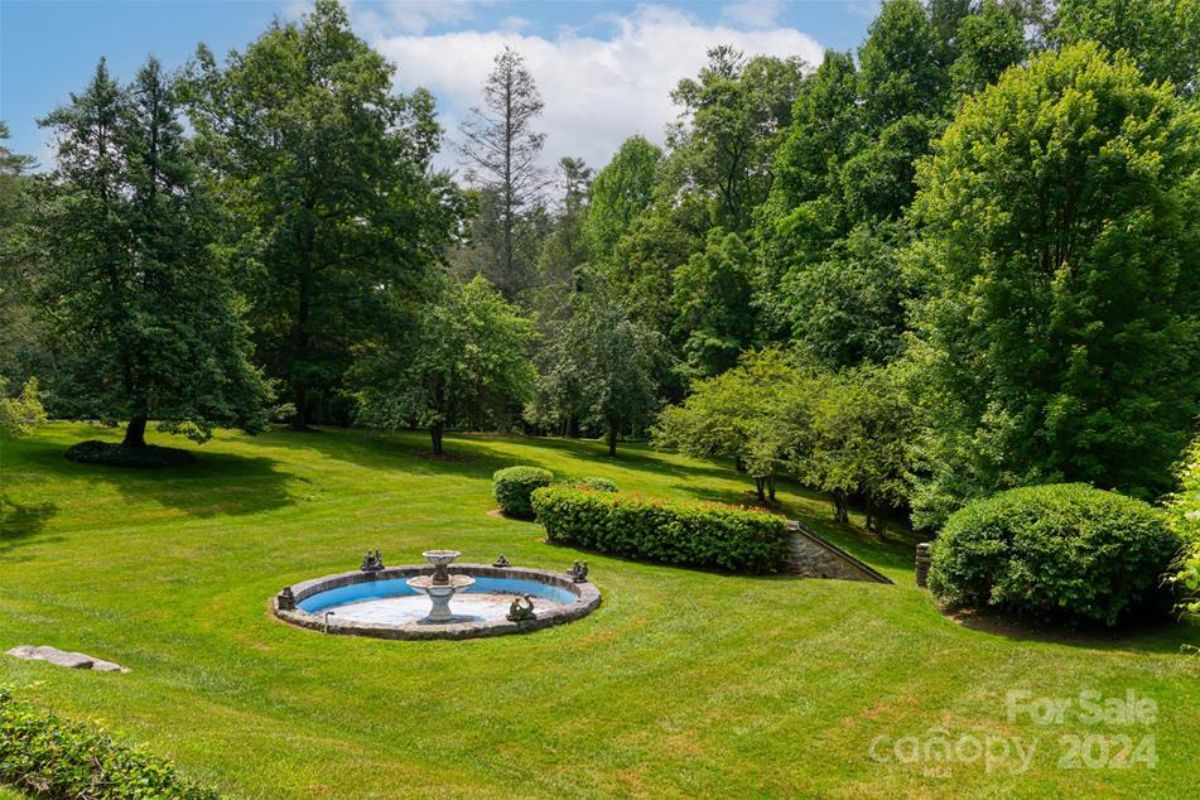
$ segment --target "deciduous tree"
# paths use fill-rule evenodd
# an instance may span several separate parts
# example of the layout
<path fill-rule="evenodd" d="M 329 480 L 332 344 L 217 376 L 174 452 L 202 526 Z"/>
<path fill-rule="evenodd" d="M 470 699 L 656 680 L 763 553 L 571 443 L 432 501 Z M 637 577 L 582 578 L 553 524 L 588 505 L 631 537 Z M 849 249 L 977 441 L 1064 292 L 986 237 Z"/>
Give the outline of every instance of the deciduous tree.
<path fill-rule="evenodd" d="M 917 331 L 909 349 L 929 435 L 917 447 L 925 460 L 924 477 L 914 502 L 919 523 L 933 524 L 961 499 L 1012 485 L 1050 481 L 1081 481 L 1152 497 L 1171 487 L 1170 468 L 1193 430 L 1200 388 L 1200 243 L 1197 169 L 1200 164 L 1200 129 L 1195 112 L 1163 86 L 1148 84 L 1130 58 L 1087 43 L 1036 57 L 1028 68 L 1008 71 L 998 83 L 966 102 L 920 171 L 921 191 L 911 217 L 920 235 L 904 259 L 911 282 L 925 289 L 911 320 Z"/>
<path fill-rule="evenodd" d="M 688 398 L 683 403 L 663 409 L 654 430 L 654 440 L 659 446 L 674 447 L 697 458 L 725 457 L 755 480 L 757 498 L 762 502 L 774 501 L 776 477 L 798 459 L 798 453 L 806 449 L 811 423 L 808 410 L 807 377 L 784 352 L 776 349 L 745 353 L 738 365 L 718 376 L 695 382 Z"/>
<path fill-rule="evenodd" d="M 360 346 L 352 375 L 360 405 L 359 420 L 385 428 L 422 427 L 429 430 L 434 455 L 442 455 L 444 429 L 458 425 L 473 429 L 492 427 L 506 428 L 532 391 L 536 376 L 529 356 L 534 333 L 532 324 L 480 275 L 464 284 L 448 278 L 440 300 L 417 311 L 409 325 L 398 324 Z"/>
<path fill-rule="evenodd" d="M 598 275 L 591 275 L 583 291 L 574 295 L 570 318 L 552 339 L 543 354 L 539 392 L 546 408 L 544 416 L 562 418 L 576 417 L 582 424 L 599 426 L 604 430 L 610 456 L 616 457 L 618 440 L 622 433 L 647 426 L 659 404 L 657 390 L 667 356 L 661 334 L 631 317 L 627 308 Z"/>
<path fill-rule="evenodd" d="M 271 375 L 283 381 L 295 408 L 292 425 L 301 429 L 316 419 L 339 419 L 333 408 L 354 345 L 385 321 L 388 293 L 432 296 L 433 276 L 459 223 L 460 204 L 444 179 L 430 173 L 430 161 L 441 139 L 431 94 L 419 90 L 406 97 L 392 93 L 393 67 L 352 32 L 346 12 L 335 0 L 319 0 L 300 22 L 277 22 L 242 52 L 232 52 L 222 67 L 205 47 L 200 49 L 191 86 L 191 116 L 213 179 L 237 223 L 230 244 L 249 267 L 242 278 L 254 298 L 251 312 L 259 353 Z"/>

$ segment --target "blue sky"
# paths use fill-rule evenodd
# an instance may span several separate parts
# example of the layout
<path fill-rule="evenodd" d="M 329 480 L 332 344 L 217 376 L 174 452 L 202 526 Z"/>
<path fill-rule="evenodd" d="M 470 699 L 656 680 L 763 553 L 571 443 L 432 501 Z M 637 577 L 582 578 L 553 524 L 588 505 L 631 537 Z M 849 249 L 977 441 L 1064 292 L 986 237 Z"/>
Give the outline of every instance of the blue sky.
<path fill-rule="evenodd" d="M 813 62 L 825 47 L 845 49 L 859 45 L 876 10 L 876 2 L 750 0 L 723 2 L 611 2 L 607 0 L 513 0 L 405 0 L 401 2 L 351 1 L 350 8 L 354 29 L 397 64 L 397 91 L 423 85 L 435 92 L 449 139 L 443 163 L 453 165 L 453 141 L 458 124 L 475 101 L 494 52 L 509 43 L 524 54 L 546 100 L 547 163 L 563 155 L 581 155 L 596 166 L 601 166 L 624 137 L 637 132 L 659 141 L 674 113 L 666 94 L 677 79 L 698 69 L 707 46 L 730 41 L 749 52 L 802 56 Z M 308 4 L 294 0 L 0 0 L 0 117 L 12 128 L 12 148 L 47 160 L 51 151 L 48 135 L 34 122 L 85 85 L 101 55 L 119 77 L 126 78 L 152 53 L 170 67 L 183 65 L 201 40 L 218 53 L 245 46 L 277 16 L 294 19 Z"/>

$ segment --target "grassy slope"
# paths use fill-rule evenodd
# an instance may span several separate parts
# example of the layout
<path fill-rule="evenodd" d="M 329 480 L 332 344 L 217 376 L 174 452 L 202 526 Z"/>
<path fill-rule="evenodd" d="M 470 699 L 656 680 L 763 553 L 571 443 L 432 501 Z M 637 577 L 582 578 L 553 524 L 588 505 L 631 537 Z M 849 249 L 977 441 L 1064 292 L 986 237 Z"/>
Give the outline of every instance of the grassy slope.
<path fill-rule="evenodd" d="M 527 636 L 460 642 L 392 642 L 323 636 L 278 624 L 267 615 L 267 599 L 285 583 L 354 567 L 364 550 L 379 546 L 389 563 L 415 563 L 430 545 L 462 549 L 465 561 L 489 561 L 502 552 L 517 564 L 565 568 L 579 553 L 543 544 L 537 525 L 489 517 L 491 471 L 517 462 L 542 465 L 565 477 L 603 476 L 650 494 L 738 500 L 747 484 L 727 469 L 631 447 L 614 463 L 595 444 L 451 436 L 447 448 L 462 460 L 431 461 L 423 436 L 336 432 L 217 436 L 194 468 L 159 474 L 108 470 L 66 462 L 61 450 L 81 438 L 113 435 L 79 425 L 54 425 L 35 439 L 0 443 L 0 650 L 26 642 L 81 650 L 131 666 L 129 675 L 93 674 L 0 658 L 0 680 L 17 684 L 20 694 L 71 716 L 100 720 L 178 761 L 186 772 L 241 797 L 824 796 L 842 797 L 1184 796 L 1194 792 L 1200 718 L 1195 701 L 1200 662 L 1177 654 L 1183 643 L 1200 644 L 1200 630 L 1185 627 L 1072 643 L 1013 639 L 957 626 L 937 613 L 928 595 L 911 587 L 911 552 L 829 525 L 827 504 L 784 487 L 787 509 L 896 579 L 897 586 L 726 576 L 587 555 L 605 604 L 583 621 Z M 928 776 L 921 765 L 873 763 L 867 749 L 874 736 L 922 735 L 938 724 L 959 734 L 1020 736 L 1041 741 L 1031 771 L 1019 776 L 973 764 Z M 1087 688 L 1121 696 L 1130 687 L 1157 700 L 1161 717 L 1150 729 L 1012 726 L 1005 718 L 1005 693 L 1012 688 L 1068 698 Z M 1058 770 L 1061 733 L 1156 735 L 1157 769 Z"/>

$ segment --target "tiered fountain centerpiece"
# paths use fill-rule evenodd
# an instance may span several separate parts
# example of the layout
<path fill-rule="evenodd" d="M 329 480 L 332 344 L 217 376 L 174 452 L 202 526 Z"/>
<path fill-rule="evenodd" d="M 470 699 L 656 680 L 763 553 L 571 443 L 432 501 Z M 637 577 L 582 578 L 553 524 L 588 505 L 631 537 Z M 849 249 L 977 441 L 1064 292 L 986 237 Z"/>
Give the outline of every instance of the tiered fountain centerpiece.
<path fill-rule="evenodd" d="M 500 556 L 492 564 L 455 563 L 461 554 L 455 550 L 436 549 L 422 553 L 428 563 L 386 567 L 379 550 L 369 551 L 358 569 L 288 585 L 272 599 L 273 613 L 286 622 L 330 634 L 360 635 L 398 639 L 459 639 L 527 632 L 581 618 L 599 605 L 601 596 L 594 585 L 587 581 L 585 565 L 578 564 L 568 572 L 520 567 Z"/>
<path fill-rule="evenodd" d="M 451 620 L 454 616 L 450 609 L 449 603 L 454 594 L 465 590 L 476 582 L 474 577 L 461 574 L 449 575 L 447 566 L 460 556 L 462 552 L 453 550 L 430 550 L 421 553 L 434 567 L 434 574 L 409 578 L 406 582 L 408 586 L 428 596 L 431 602 L 431 609 L 425 620 L 433 622 L 442 622 Z"/>

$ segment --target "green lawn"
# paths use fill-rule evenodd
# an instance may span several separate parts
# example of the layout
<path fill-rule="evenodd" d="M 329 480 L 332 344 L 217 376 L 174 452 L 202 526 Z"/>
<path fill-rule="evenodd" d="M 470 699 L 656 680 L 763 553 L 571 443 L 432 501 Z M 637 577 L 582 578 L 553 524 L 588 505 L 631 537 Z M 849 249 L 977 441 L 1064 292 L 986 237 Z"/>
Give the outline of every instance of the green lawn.
<path fill-rule="evenodd" d="M 429 546 L 460 548 L 464 561 L 489 561 L 502 552 L 517 564 L 564 569 L 581 553 L 544 544 L 537 525 L 491 517 L 490 475 L 497 467 L 529 462 L 567 477 L 602 476 L 647 494 L 740 501 L 750 485 L 726 468 L 630 446 L 611 462 L 599 444 L 477 436 L 447 438 L 451 459 L 431 460 L 424 436 L 332 431 L 244 436 L 225 432 L 203 448 L 197 466 L 158 474 L 78 466 L 61 458 L 66 445 L 114 432 L 57 423 L 33 438 L 0 445 L 0 650 L 28 642 L 84 651 L 133 667 L 131 674 L 93 674 L 0 657 L 0 677 L 26 698 L 75 718 L 95 720 L 177 761 L 184 772 L 242 798 L 504 797 L 829 797 L 1196 796 L 1200 747 L 1199 660 L 1179 653 L 1184 644 L 1200 644 L 1200 628 L 1179 626 L 1109 637 L 1023 638 L 961 627 L 940 615 L 928 595 L 912 586 L 911 551 L 829 523 L 827 503 L 784 486 L 785 508 L 895 579 L 896 585 L 731 576 L 586 555 L 605 603 L 582 621 L 525 636 L 457 642 L 401 642 L 331 637 L 282 625 L 267 615 L 268 598 L 287 583 L 355 567 L 364 550 L 380 546 L 389 564 L 415 563 Z M 1039 697 L 1070 698 L 1087 689 L 1122 697 L 1130 688 L 1158 703 L 1158 720 L 1147 726 L 1087 725 L 1077 718 L 1044 727 L 1006 717 L 1006 692 L 1024 689 Z M 871 759 L 871 742 L 931 734 L 936 725 L 955 742 L 966 736 L 1016 737 L 1037 747 L 1028 771 L 1015 775 L 1016 761 L 987 770 L 981 761 L 907 763 Z M 1134 738 L 1153 737 L 1157 766 L 1064 769 L 1058 763 L 1068 734 Z"/>

